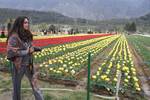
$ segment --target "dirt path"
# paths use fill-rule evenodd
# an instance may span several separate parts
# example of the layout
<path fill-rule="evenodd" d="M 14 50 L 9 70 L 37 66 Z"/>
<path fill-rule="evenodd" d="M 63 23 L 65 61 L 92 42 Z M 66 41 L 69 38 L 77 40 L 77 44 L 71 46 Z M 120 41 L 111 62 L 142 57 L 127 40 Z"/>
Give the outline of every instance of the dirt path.
<path fill-rule="evenodd" d="M 136 70 L 137 70 L 137 73 L 141 83 L 142 88 L 144 92 L 144 93 L 148 100 L 150 100 L 150 68 L 147 67 L 149 66 L 144 65 L 142 58 L 140 56 L 136 51 L 131 45 L 129 45 L 131 53 L 133 54 L 133 58 Z"/>

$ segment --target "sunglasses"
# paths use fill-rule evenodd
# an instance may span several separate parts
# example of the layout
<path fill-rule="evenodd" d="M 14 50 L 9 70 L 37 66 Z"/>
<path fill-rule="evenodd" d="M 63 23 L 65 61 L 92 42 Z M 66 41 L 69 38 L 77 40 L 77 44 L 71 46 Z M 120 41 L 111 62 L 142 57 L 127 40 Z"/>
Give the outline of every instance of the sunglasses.
<path fill-rule="evenodd" d="M 25 21 L 24 24 L 29 24 L 29 22 L 27 21 Z"/>

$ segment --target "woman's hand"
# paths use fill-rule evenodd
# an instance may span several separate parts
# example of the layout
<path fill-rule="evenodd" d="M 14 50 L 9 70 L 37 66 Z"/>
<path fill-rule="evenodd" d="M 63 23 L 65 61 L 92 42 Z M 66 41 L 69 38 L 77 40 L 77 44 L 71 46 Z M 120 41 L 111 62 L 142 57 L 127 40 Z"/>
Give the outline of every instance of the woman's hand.
<path fill-rule="evenodd" d="M 40 47 L 34 47 L 34 51 L 37 52 L 43 51 L 42 50 L 42 48 Z"/>
<path fill-rule="evenodd" d="M 28 47 L 27 50 L 29 54 L 32 54 L 34 52 L 34 48 L 32 47 Z"/>

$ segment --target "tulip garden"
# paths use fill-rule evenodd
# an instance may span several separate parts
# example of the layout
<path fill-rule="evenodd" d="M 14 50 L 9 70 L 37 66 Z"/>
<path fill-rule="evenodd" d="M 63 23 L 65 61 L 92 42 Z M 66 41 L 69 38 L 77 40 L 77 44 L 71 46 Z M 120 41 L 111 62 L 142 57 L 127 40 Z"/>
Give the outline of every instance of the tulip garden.
<path fill-rule="evenodd" d="M 112 34 L 93 34 L 89 35 L 80 35 L 72 36 L 50 37 L 40 37 L 34 38 L 34 43 L 33 41 L 34 46 L 39 46 L 43 48 L 42 52 L 38 52 L 34 53 L 34 64 L 39 67 L 40 78 L 50 80 L 51 78 L 59 80 L 69 80 L 82 81 L 82 79 L 76 77 L 81 73 L 83 69 L 87 69 L 88 54 L 90 51 L 91 55 L 91 59 L 92 58 L 91 62 L 93 62 L 95 58 L 96 58 L 104 52 L 107 52 L 107 56 L 100 58 L 97 60 L 98 66 L 92 65 L 91 70 L 96 70 L 91 75 L 91 90 L 95 91 L 94 90 L 94 88 L 98 89 L 102 89 L 102 88 L 110 93 L 115 93 L 116 91 L 116 85 L 118 80 L 118 76 L 120 72 L 121 73 L 120 86 L 119 90 L 122 94 L 130 90 L 132 92 L 137 93 L 142 91 L 142 88 L 133 59 L 133 55 L 130 48 L 129 43 L 130 42 L 138 53 L 144 60 L 147 67 L 149 67 L 149 63 L 150 55 L 149 57 L 150 48 L 147 48 L 150 46 L 148 42 L 150 42 L 148 37 L 136 36 L 128 36 L 121 34 L 116 35 Z M 0 42 L 0 67 L 9 67 L 9 62 L 6 57 L 6 42 L 5 44 L 6 39 L 1 39 Z M 108 50 L 108 52 L 104 50 L 110 47 L 111 45 L 111 49 Z M 85 78 L 88 76 L 86 75 L 82 75 L 80 76 Z"/>
<path fill-rule="evenodd" d="M 132 55 L 129 49 L 128 43 L 124 35 L 122 35 L 116 42 L 114 46 L 110 52 L 109 52 L 106 60 L 104 60 L 104 62 L 100 64 L 99 69 L 98 67 L 96 74 L 92 76 L 93 84 L 95 84 L 99 86 L 99 87 L 102 86 L 106 87 L 108 91 L 114 92 L 116 87 L 116 83 L 118 78 L 117 78 L 119 74 L 120 70 L 122 72 L 121 87 L 121 91 L 124 92 L 126 90 L 131 90 L 129 89 L 140 91 L 141 89 L 139 83 L 138 76 L 137 78 L 136 70 L 134 66 L 134 63 L 132 59 Z"/>

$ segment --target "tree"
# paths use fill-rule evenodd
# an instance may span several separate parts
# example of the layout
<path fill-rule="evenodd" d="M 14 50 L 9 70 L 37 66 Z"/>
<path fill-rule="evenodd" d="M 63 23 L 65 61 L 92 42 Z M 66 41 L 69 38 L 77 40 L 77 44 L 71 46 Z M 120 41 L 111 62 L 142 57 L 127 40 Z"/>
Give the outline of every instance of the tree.
<path fill-rule="evenodd" d="M 49 30 L 48 31 L 53 33 L 51 34 L 55 34 L 56 32 L 56 27 L 54 25 L 50 25 Z"/>
<path fill-rule="evenodd" d="M 124 28 L 126 31 L 131 32 L 136 32 L 136 25 L 133 21 L 132 23 L 127 23 Z"/>
<path fill-rule="evenodd" d="M 136 24 L 133 22 L 132 22 L 130 27 L 130 31 L 133 32 L 137 31 L 136 30 Z"/>
<path fill-rule="evenodd" d="M 5 38 L 6 37 L 5 34 L 5 26 L 2 26 L 1 31 L 0 39 L 1 38 Z"/>

